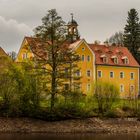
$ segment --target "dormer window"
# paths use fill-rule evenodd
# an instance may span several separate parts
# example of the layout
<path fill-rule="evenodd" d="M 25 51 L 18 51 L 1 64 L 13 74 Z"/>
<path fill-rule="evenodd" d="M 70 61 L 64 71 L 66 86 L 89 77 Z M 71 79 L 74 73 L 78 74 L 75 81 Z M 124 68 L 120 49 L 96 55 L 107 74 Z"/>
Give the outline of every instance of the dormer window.
<path fill-rule="evenodd" d="M 118 57 L 116 56 L 112 56 L 112 57 L 114 64 L 118 64 Z"/>
<path fill-rule="evenodd" d="M 129 64 L 129 59 L 125 56 L 123 57 L 122 57 L 124 64 Z"/>
<path fill-rule="evenodd" d="M 106 57 L 103 58 L 103 63 L 107 63 L 108 62 L 108 58 Z"/>
<path fill-rule="evenodd" d="M 108 59 L 106 55 L 102 55 L 100 56 L 103 62 L 103 63 L 107 63 L 108 61 Z"/>
<path fill-rule="evenodd" d="M 117 64 L 118 64 L 118 58 L 116 58 L 118 57 L 114 58 L 114 63 Z"/>

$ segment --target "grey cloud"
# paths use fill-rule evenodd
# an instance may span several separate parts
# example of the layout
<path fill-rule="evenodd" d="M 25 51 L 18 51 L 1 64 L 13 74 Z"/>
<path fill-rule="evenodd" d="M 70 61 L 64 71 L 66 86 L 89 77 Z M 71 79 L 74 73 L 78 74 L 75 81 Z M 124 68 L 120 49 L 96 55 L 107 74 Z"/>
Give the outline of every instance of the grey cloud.
<path fill-rule="evenodd" d="M 16 52 L 19 47 L 20 42 L 21 44 L 21 38 L 22 40 L 24 36 L 27 35 L 31 35 L 32 32 L 31 31 L 30 27 L 23 23 L 19 23 L 15 20 L 11 19 L 10 20 L 6 20 L 6 19 L 0 16 L 0 44 L 6 51 L 10 51 L 15 50 Z"/>
<path fill-rule="evenodd" d="M 92 42 L 97 39 L 102 41 L 102 42 L 107 38 L 116 32 L 116 31 L 123 30 L 124 26 L 126 23 L 127 11 L 131 8 L 136 8 L 140 14 L 140 7 L 139 9 L 140 1 L 140 0 L 0 0 L 0 16 L 6 18 L 6 22 L 5 25 L 8 21 L 9 24 L 10 19 L 14 19 L 16 22 L 16 26 L 14 31 L 13 28 L 7 27 L 4 29 L 5 26 L 1 28 L 2 24 L 0 20 L 0 43 L 4 40 L 3 42 L 3 46 L 7 46 L 6 47 L 7 50 L 11 50 L 13 49 L 17 51 L 20 46 L 22 40 L 24 35 L 28 34 L 28 35 L 32 34 L 32 29 L 41 24 L 41 19 L 46 13 L 49 9 L 56 8 L 58 12 L 63 18 L 67 22 L 70 18 L 70 13 L 73 12 L 76 19 L 79 25 L 79 30 L 82 38 L 85 38 L 88 42 Z M 2 31 L 6 34 L 2 36 L 1 32 Z M 21 27 L 21 23 L 23 23 L 24 27 Z M 17 44 L 16 47 L 13 45 Z M 24 28 L 24 30 L 20 29 Z"/>

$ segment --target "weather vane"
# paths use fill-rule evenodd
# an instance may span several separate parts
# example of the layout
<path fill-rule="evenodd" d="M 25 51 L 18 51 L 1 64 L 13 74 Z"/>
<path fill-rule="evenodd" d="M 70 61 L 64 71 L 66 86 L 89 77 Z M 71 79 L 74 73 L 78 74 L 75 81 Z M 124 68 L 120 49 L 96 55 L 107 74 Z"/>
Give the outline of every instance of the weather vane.
<path fill-rule="evenodd" d="M 73 22 L 73 18 L 74 14 L 72 12 L 71 14 L 72 20 Z"/>

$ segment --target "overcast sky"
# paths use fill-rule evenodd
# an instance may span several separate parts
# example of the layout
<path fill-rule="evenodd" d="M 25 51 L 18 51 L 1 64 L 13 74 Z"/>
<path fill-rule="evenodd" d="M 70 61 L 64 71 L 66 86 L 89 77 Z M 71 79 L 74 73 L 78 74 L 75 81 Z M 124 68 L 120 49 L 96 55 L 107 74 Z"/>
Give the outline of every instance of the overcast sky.
<path fill-rule="evenodd" d="M 33 35 L 32 30 L 37 26 L 41 24 L 41 18 L 46 14 L 48 10 L 55 8 L 60 16 L 62 16 L 63 20 L 67 22 L 70 20 L 70 13 L 74 13 L 74 19 L 78 22 L 79 26 L 79 30 L 81 37 L 86 39 L 90 43 L 94 42 L 94 40 L 99 40 L 103 42 L 105 40 L 117 31 L 123 30 L 126 23 L 127 13 L 131 8 L 135 8 L 140 14 L 140 0 L 0 0 L 0 44 L 7 52 L 14 51 L 18 52 L 24 36 L 29 36 Z"/>

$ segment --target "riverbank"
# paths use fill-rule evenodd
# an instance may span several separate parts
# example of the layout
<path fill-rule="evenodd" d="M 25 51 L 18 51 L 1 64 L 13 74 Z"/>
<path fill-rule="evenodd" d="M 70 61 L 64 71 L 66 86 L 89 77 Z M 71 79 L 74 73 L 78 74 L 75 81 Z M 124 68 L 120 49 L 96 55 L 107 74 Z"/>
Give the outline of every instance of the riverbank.
<path fill-rule="evenodd" d="M 3 133 L 140 133 L 140 121 L 136 121 L 138 120 L 135 118 L 113 118 L 105 119 L 93 118 L 83 119 L 69 120 L 53 122 L 48 122 L 40 120 L 33 119 L 27 118 L 0 118 L 0 132 Z"/>

